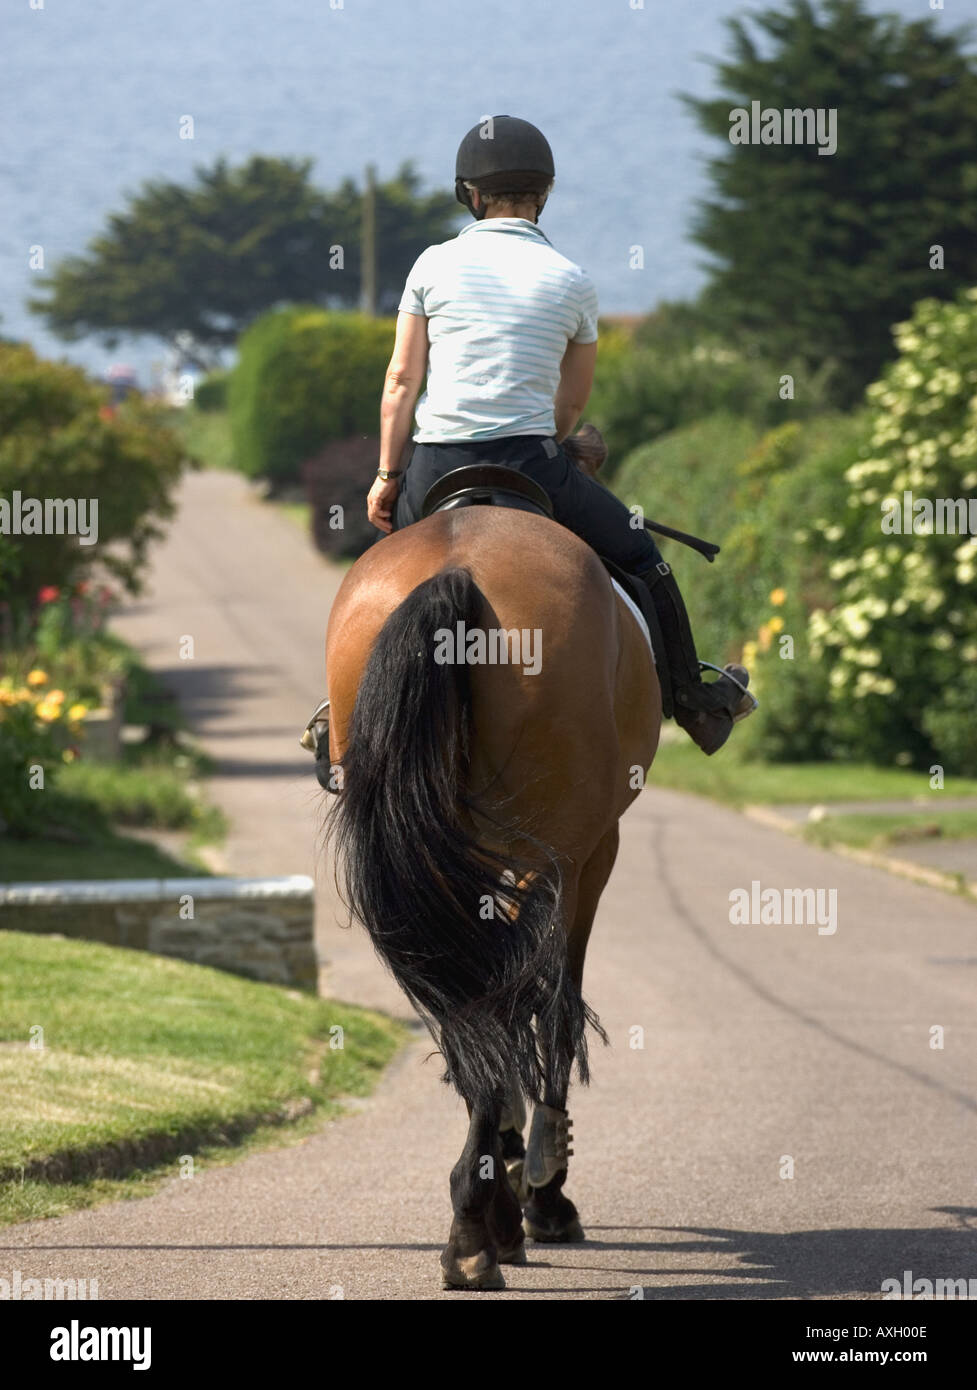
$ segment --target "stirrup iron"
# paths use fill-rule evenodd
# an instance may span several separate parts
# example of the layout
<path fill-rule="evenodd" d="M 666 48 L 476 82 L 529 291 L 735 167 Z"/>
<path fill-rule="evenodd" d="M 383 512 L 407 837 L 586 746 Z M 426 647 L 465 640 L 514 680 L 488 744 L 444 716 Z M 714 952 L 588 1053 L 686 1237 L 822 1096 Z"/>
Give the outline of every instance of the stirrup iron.
<path fill-rule="evenodd" d="M 726 669 L 709 662 L 698 660 L 700 670 L 708 669 L 727 679 L 752 701 L 750 706 L 738 713 L 732 715 L 733 722 L 739 722 L 753 713 L 759 706 L 759 701 L 755 694 L 740 682 Z"/>

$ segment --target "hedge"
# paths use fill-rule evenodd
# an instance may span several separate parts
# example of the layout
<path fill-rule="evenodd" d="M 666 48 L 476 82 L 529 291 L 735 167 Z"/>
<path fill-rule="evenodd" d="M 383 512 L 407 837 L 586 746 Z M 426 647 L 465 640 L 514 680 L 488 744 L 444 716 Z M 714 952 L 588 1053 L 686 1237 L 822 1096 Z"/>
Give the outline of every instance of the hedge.
<path fill-rule="evenodd" d="M 239 361 L 230 378 L 228 400 L 236 465 L 249 477 L 266 479 L 274 487 L 301 481 L 302 466 L 330 441 L 377 434 L 383 381 L 394 343 L 395 321 L 296 305 L 261 316 L 241 338 Z"/>

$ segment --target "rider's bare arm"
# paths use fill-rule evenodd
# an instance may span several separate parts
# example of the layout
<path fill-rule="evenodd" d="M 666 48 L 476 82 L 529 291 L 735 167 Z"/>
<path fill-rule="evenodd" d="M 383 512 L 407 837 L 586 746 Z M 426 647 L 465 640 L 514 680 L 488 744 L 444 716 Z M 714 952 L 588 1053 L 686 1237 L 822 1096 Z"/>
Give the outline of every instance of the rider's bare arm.
<path fill-rule="evenodd" d="M 414 406 L 423 385 L 427 370 L 428 348 L 427 317 L 400 311 L 398 315 L 394 349 L 386 374 L 381 406 L 380 468 L 393 470 L 397 468 L 412 428 Z"/>
<path fill-rule="evenodd" d="M 588 401 L 592 387 L 597 353 L 597 342 L 581 343 L 569 342 L 561 364 L 561 381 L 556 393 L 554 404 L 557 440 L 561 441 L 574 429 Z"/>

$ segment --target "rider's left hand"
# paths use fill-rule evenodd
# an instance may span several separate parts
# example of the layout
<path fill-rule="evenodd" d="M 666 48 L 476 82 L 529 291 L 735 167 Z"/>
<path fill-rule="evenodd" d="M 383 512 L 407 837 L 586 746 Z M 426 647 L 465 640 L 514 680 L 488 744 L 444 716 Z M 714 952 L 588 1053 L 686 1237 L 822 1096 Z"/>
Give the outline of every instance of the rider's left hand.
<path fill-rule="evenodd" d="M 384 532 L 391 533 L 393 528 L 392 517 L 399 490 L 399 482 L 396 478 L 385 481 L 377 476 L 370 490 L 367 500 L 368 518 L 373 525 Z"/>

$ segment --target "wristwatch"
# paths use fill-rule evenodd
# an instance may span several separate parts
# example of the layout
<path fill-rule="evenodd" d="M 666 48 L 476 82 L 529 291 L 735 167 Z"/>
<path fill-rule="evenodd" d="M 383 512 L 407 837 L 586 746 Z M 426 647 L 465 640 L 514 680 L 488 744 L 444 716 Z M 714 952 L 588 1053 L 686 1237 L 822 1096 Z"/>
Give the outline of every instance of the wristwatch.
<path fill-rule="evenodd" d="M 401 476 L 404 470 L 392 470 L 378 469 L 377 476 L 385 482 Z"/>

